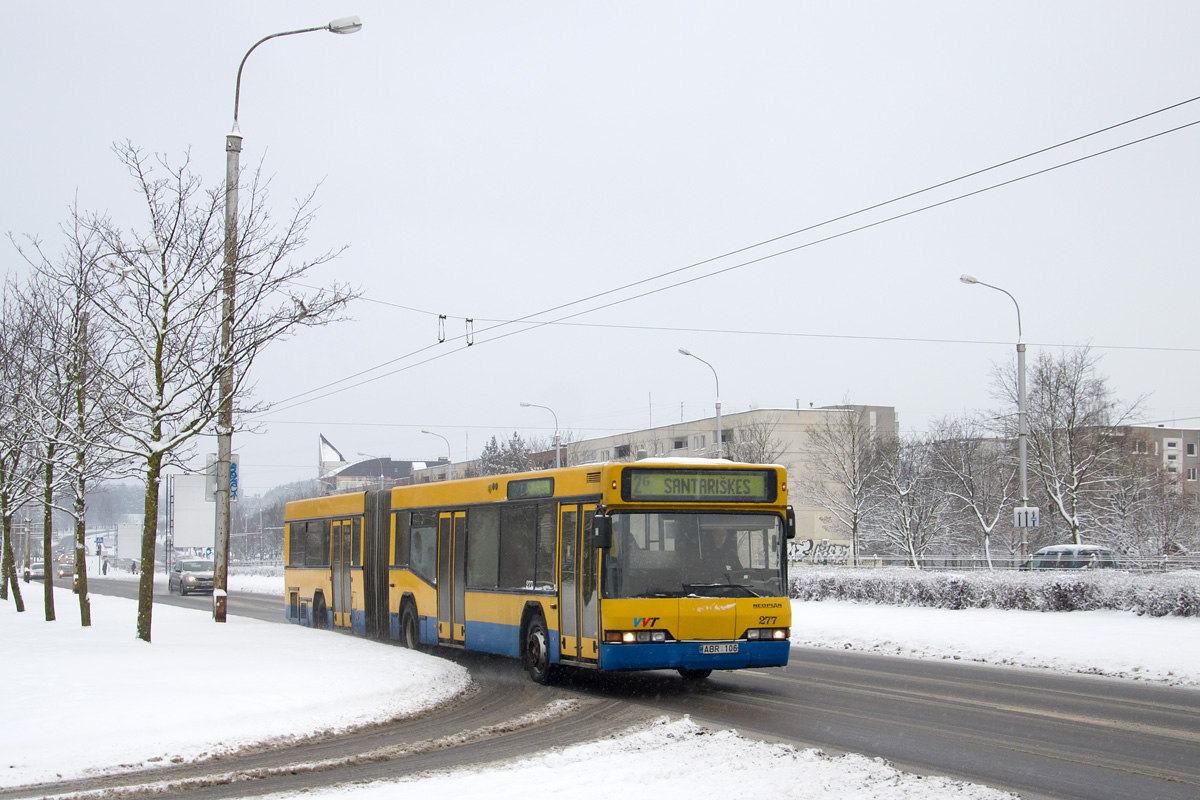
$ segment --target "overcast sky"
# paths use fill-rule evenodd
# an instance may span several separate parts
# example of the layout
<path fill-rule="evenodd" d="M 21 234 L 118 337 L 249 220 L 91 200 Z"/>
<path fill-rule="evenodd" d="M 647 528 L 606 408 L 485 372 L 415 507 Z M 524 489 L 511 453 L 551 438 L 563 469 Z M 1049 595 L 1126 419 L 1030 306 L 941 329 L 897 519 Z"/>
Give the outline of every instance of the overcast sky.
<path fill-rule="evenodd" d="M 241 84 L 242 167 L 265 162 L 279 216 L 319 182 L 313 251 L 349 244 L 345 256 L 312 277 L 313 284 L 347 280 L 365 291 L 349 323 L 307 331 L 271 351 L 255 366 L 256 399 L 277 404 L 254 435 L 235 435 L 245 492 L 315 476 L 319 432 L 343 452 L 432 461 L 447 450 L 425 427 L 448 437 L 456 460 L 475 456 L 492 435 L 551 436 L 553 418 L 521 401 L 552 407 L 563 430 L 590 437 L 711 415 L 716 386 L 709 368 L 676 352 L 686 346 L 718 371 L 723 412 L 851 401 L 896 407 L 904 430 L 920 430 L 938 416 L 996 407 L 988 386 L 992 364 L 1013 359 L 1017 328 L 1014 304 L 1001 293 L 958 281 L 964 271 L 1015 294 L 1030 354 L 1090 343 L 1118 396 L 1148 395 L 1142 420 L 1200 428 L 1200 369 L 1191 298 L 1200 296 L 1200 124 L 952 202 L 946 201 L 1200 120 L 1200 101 L 852 218 L 659 277 L 1200 96 L 1200 4 L 1189 2 L 496 2 L 416 3 L 414 2 L 0 3 L 4 166 L 0 229 L 55 241 L 71 200 L 145 229 L 133 186 L 109 148 L 123 139 L 177 159 L 187 152 L 211 186 L 222 180 L 238 62 L 262 36 L 357 13 L 365 27 L 350 37 L 319 32 L 269 41 L 249 57 Z M 17 254 L 6 244 L 0 269 L 20 271 Z M 558 324 L 494 326 L 524 317 Z M 446 341 L 438 344 L 438 314 L 447 314 Z M 473 346 L 465 346 L 466 317 L 474 320 Z"/>

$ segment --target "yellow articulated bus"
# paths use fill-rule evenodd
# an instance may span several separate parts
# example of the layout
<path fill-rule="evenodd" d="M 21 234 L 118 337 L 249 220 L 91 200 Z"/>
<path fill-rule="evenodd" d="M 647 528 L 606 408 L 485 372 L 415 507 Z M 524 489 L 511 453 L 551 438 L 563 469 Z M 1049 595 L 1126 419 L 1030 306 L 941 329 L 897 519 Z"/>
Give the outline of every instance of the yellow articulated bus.
<path fill-rule="evenodd" d="M 290 502 L 286 510 L 286 615 L 292 623 L 398 640 L 407 647 L 441 645 L 519 657 L 533 680 L 545 684 L 562 665 L 608 670 L 676 669 L 686 679 L 706 678 L 711 671 L 787 665 L 791 608 L 787 598 L 786 545 L 796 530 L 783 467 L 673 459 L 592 465 L 400 487 Z"/>

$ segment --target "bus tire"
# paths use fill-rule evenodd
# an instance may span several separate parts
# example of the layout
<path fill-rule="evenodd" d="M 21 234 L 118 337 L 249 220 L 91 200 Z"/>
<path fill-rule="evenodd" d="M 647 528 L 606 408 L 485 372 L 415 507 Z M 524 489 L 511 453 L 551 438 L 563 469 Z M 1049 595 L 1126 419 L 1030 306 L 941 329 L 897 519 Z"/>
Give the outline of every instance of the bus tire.
<path fill-rule="evenodd" d="M 703 680 L 711 675 L 712 669 L 695 669 L 679 668 L 678 672 L 684 680 L 691 681 Z"/>
<path fill-rule="evenodd" d="M 400 643 L 407 649 L 416 650 L 420 648 L 419 620 L 415 608 L 411 602 L 405 602 L 401 610 L 399 631 Z"/>
<path fill-rule="evenodd" d="M 546 685 L 553 681 L 555 666 L 551 661 L 549 633 L 541 613 L 536 613 L 528 619 L 522 650 L 522 661 L 531 679 L 536 683 Z"/>

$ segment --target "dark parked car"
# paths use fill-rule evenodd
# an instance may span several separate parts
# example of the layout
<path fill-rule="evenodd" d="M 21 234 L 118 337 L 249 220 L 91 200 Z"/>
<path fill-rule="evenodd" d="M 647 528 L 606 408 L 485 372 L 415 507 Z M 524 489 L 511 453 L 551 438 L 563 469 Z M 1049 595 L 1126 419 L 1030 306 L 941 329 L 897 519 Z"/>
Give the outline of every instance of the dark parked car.
<path fill-rule="evenodd" d="M 1030 560 L 1021 566 L 1023 570 L 1116 568 L 1119 564 L 1115 552 L 1108 548 L 1091 545 L 1059 545 L 1040 549 L 1033 554 Z"/>
<path fill-rule="evenodd" d="M 183 560 L 176 562 L 168 578 L 168 592 L 178 591 L 181 596 L 195 592 L 212 593 L 214 586 L 214 562 L 210 560 Z"/>

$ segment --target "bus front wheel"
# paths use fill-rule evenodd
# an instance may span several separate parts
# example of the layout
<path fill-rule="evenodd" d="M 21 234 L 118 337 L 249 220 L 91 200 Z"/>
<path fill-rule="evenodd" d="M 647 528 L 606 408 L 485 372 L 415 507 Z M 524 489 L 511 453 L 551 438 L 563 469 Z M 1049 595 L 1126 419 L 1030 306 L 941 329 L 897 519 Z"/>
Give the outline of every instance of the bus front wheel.
<path fill-rule="evenodd" d="M 695 669 L 679 668 L 678 671 L 684 680 L 693 681 L 705 679 L 711 675 L 712 669 Z"/>
<path fill-rule="evenodd" d="M 539 613 L 530 619 L 527 626 L 524 647 L 524 663 L 530 677 L 535 683 L 545 685 L 551 683 L 553 678 L 554 666 L 551 661 L 548 631 L 544 620 Z"/>

